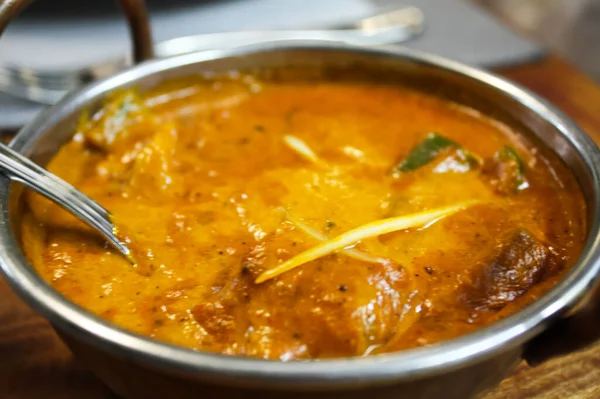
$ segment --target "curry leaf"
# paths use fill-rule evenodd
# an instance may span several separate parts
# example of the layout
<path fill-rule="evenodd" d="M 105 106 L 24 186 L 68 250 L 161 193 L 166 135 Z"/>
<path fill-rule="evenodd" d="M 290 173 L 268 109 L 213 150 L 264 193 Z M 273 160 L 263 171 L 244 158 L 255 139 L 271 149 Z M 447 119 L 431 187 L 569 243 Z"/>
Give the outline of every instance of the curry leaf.
<path fill-rule="evenodd" d="M 412 149 L 408 156 L 397 165 L 396 169 L 401 172 L 407 172 L 416 169 L 429 163 L 442 151 L 448 148 L 456 148 L 460 147 L 457 143 L 437 133 L 432 132 L 428 134 L 422 142 Z"/>

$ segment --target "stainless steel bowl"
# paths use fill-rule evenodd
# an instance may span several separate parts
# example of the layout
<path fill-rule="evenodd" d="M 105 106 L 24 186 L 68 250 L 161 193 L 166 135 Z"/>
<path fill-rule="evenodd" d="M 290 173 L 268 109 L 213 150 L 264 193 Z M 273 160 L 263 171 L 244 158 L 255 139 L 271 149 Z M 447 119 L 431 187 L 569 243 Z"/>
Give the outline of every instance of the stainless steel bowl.
<path fill-rule="evenodd" d="M 285 363 L 204 353 L 167 344 L 123 330 L 75 305 L 47 284 L 24 258 L 18 239 L 21 214 L 21 187 L 0 178 L 0 265 L 7 280 L 21 297 L 50 321 L 72 350 L 116 392 L 126 398 L 196 398 L 201 396 L 246 397 L 259 392 L 265 397 L 328 397 L 343 393 L 346 398 L 371 396 L 381 398 L 468 398 L 494 385 L 511 372 L 530 348 L 536 345 L 536 336 L 546 329 L 551 334 L 554 322 L 573 315 L 585 306 L 598 286 L 600 266 L 600 153 L 593 141 L 569 119 L 540 98 L 496 76 L 440 57 L 400 48 L 377 49 L 326 43 L 294 42 L 264 44 L 242 48 L 189 54 L 168 59 L 150 60 L 78 91 L 46 111 L 22 130 L 11 144 L 14 149 L 44 165 L 72 135 L 81 111 L 99 109 L 107 94 L 115 90 L 135 86 L 144 91 L 167 79 L 211 71 L 296 66 L 351 67 L 359 78 L 387 79 L 394 84 L 408 85 L 474 108 L 522 131 L 529 139 L 554 151 L 575 174 L 583 190 L 588 209 L 588 241 L 579 260 L 566 277 L 544 296 L 523 310 L 499 322 L 469 335 L 430 346 L 371 357 Z"/>

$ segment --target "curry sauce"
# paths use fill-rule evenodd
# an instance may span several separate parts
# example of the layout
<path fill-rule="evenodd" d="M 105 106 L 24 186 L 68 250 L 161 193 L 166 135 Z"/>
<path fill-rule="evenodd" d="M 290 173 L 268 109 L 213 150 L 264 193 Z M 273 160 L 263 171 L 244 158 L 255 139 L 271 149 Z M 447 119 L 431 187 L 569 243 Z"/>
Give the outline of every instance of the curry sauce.
<path fill-rule="evenodd" d="M 130 331 L 198 350 L 282 360 L 370 355 L 434 343 L 476 330 L 521 309 L 549 289 L 576 261 L 585 240 L 585 205 L 575 178 L 554 155 L 531 144 L 516 131 L 472 109 L 397 85 L 319 80 L 272 81 L 252 74 L 234 73 L 174 81 L 142 94 L 132 90 L 113 95 L 99 112 L 82 118 L 77 132 L 52 160 L 48 168 L 111 210 L 120 235 L 133 251 L 137 263 L 133 266 L 87 226 L 37 194 L 27 192 L 28 211 L 22 226 L 22 241 L 27 256 L 45 280 L 73 302 Z M 370 236 L 260 281 L 260 276 L 299 255 L 348 232 L 377 221 L 404 217 L 462 203 L 472 204 L 430 222 Z"/>

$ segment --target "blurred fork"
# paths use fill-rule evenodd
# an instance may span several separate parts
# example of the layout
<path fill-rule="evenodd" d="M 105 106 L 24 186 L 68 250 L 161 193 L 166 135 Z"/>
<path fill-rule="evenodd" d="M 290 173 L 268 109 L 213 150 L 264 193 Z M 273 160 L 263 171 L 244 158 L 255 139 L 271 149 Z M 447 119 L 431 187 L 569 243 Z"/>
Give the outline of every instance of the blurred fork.
<path fill-rule="evenodd" d="M 127 246 L 116 237 L 115 230 L 108 211 L 96 202 L 66 182 L 0 142 L 0 173 L 12 180 L 20 182 L 62 207 L 103 235 L 111 245 L 131 262 L 130 251 Z"/>

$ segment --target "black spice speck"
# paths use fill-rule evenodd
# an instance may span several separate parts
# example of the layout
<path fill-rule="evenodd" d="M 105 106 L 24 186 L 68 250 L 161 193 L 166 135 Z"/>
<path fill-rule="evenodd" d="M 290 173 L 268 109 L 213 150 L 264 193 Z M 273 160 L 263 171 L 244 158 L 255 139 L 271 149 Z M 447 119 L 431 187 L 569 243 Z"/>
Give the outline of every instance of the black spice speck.
<path fill-rule="evenodd" d="M 346 285 L 340 285 L 338 288 L 339 291 L 342 292 L 346 292 L 348 288 L 347 287 Z"/>

